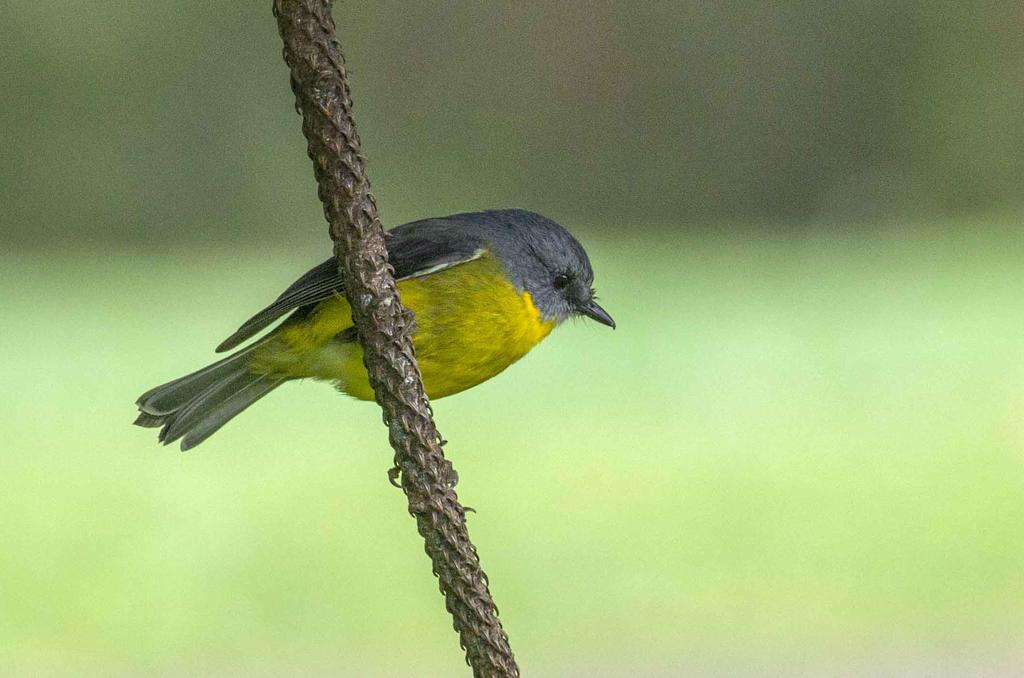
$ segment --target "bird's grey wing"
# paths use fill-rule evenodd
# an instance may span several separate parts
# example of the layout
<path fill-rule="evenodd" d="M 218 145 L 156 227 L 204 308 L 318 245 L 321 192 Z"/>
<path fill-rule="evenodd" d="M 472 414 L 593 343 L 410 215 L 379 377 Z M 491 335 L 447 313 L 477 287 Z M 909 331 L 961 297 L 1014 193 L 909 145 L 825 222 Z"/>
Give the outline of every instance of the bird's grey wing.
<path fill-rule="evenodd" d="M 216 351 L 221 352 L 232 349 L 253 336 L 293 309 L 316 303 L 343 291 L 343 285 L 336 261 L 332 258 L 318 265 L 299 278 L 280 295 L 274 302 L 257 313 L 246 321 L 230 336 L 217 346 Z"/>
<path fill-rule="evenodd" d="M 482 240 L 448 228 L 430 227 L 445 220 L 437 219 L 403 225 L 386 233 L 386 241 L 396 280 L 428 275 L 480 257 L 485 250 Z M 343 294 L 344 287 L 335 259 L 331 258 L 310 270 L 291 285 L 271 304 L 250 318 L 216 348 L 217 353 L 230 350 L 255 335 L 292 310 L 316 304 L 337 294 Z"/>
<path fill-rule="evenodd" d="M 403 225 L 386 232 L 386 243 L 390 260 L 398 280 L 429 275 L 456 265 L 479 258 L 486 250 L 485 242 L 478 234 L 447 218 L 424 220 Z"/>

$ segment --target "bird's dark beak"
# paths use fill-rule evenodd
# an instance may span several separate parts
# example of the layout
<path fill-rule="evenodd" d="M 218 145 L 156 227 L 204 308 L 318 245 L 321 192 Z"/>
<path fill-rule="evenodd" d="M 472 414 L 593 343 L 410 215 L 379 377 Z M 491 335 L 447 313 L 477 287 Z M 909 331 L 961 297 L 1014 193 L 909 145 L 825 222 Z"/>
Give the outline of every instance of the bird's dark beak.
<path fill-rule="evenodd" d="M 579 312 L 584 315 L 602 324 L 615 329 L 616 325 L 612 317 L 601 307 L 594 301 L 592 300 L 579 307 Z"/>

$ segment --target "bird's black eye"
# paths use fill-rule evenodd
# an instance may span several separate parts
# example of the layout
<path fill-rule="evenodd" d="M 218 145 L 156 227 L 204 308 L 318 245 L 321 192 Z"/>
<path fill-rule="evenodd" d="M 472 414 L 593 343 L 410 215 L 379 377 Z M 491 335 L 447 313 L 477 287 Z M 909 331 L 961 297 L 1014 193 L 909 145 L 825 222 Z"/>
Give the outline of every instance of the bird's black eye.
<path fill-rule="evenodd" d="M 564 274 L 560 274 L 554 278 L 553 284 L 556 289 L 563 289 L 569 284 L 570 280 L 569 276 Z"/>

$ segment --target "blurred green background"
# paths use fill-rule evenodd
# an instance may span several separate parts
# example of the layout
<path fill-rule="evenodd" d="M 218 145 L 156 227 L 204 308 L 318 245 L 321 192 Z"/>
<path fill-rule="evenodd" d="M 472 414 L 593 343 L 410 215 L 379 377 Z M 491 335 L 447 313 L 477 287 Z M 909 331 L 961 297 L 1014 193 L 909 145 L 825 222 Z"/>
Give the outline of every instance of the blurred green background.
<path fill-rule="evenodd" d="M 435 405 L 476 540 L 525 676 L 1017 675 L 1024 656 L 1024 237 L 1024 37 L 1020 2 L 417 3 L 349 1 L 336 7 L 374 187 L 387 224 L 477 208 L 519 206 L 546 213 L 574 230 L 593 256 L 601 299 L 620 325 L 614 333 L 590 323 L 569 324 L 498 379 Z M 213 345 L 330 250 L 268 3 L 72 2 L 57 6 L 14 0 L 0 25 L 0 307 L 5 392 L 0 410 L 0 675 L 227 675 L 451 676 L 468 674 L 402 495 L 386 482 L 391 456 L 378 410 L 311 383 L 284 387 L 189 455 L 156 446 L 154 432 L 129 426 L 140 391 L 211 361 Z"/>

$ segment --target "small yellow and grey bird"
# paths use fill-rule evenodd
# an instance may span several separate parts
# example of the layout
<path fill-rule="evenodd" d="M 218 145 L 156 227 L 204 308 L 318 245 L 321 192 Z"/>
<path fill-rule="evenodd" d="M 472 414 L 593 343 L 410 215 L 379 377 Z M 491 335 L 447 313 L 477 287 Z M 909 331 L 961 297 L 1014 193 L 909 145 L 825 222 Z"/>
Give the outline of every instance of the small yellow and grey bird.
<path fill-rule="evenodd" d="M 407 223 L 386 232 L 386 243 L 403 304 L 415 313 L 414 345 L 427 396 L 433 400 L 466 390 L 502 372 L 548 335 L 555 326 L 571 316 L 582 315 L 614 328 L 615 322 L 595 301 L 592 270 L 587 254 L 575 238 L 554 221 L 526 210 L 509 209 L 459 214 Z M 217 347 L 219 353 L 236 347 L 290 312 L 278 327 L 250 345 L 205 368 L 147 391 L 136 401 L 140 412 L 135 424 L 146 427 L 162 427 L 158 439 L 166 445 L 180 438 L 182 450 L 197 446 L 237 414 L 286 381 L 304 378 L 332 381 L 341 392 L 362 400 L 374 399 L 336 261 L 332 258 L 310 270 Z"/>

